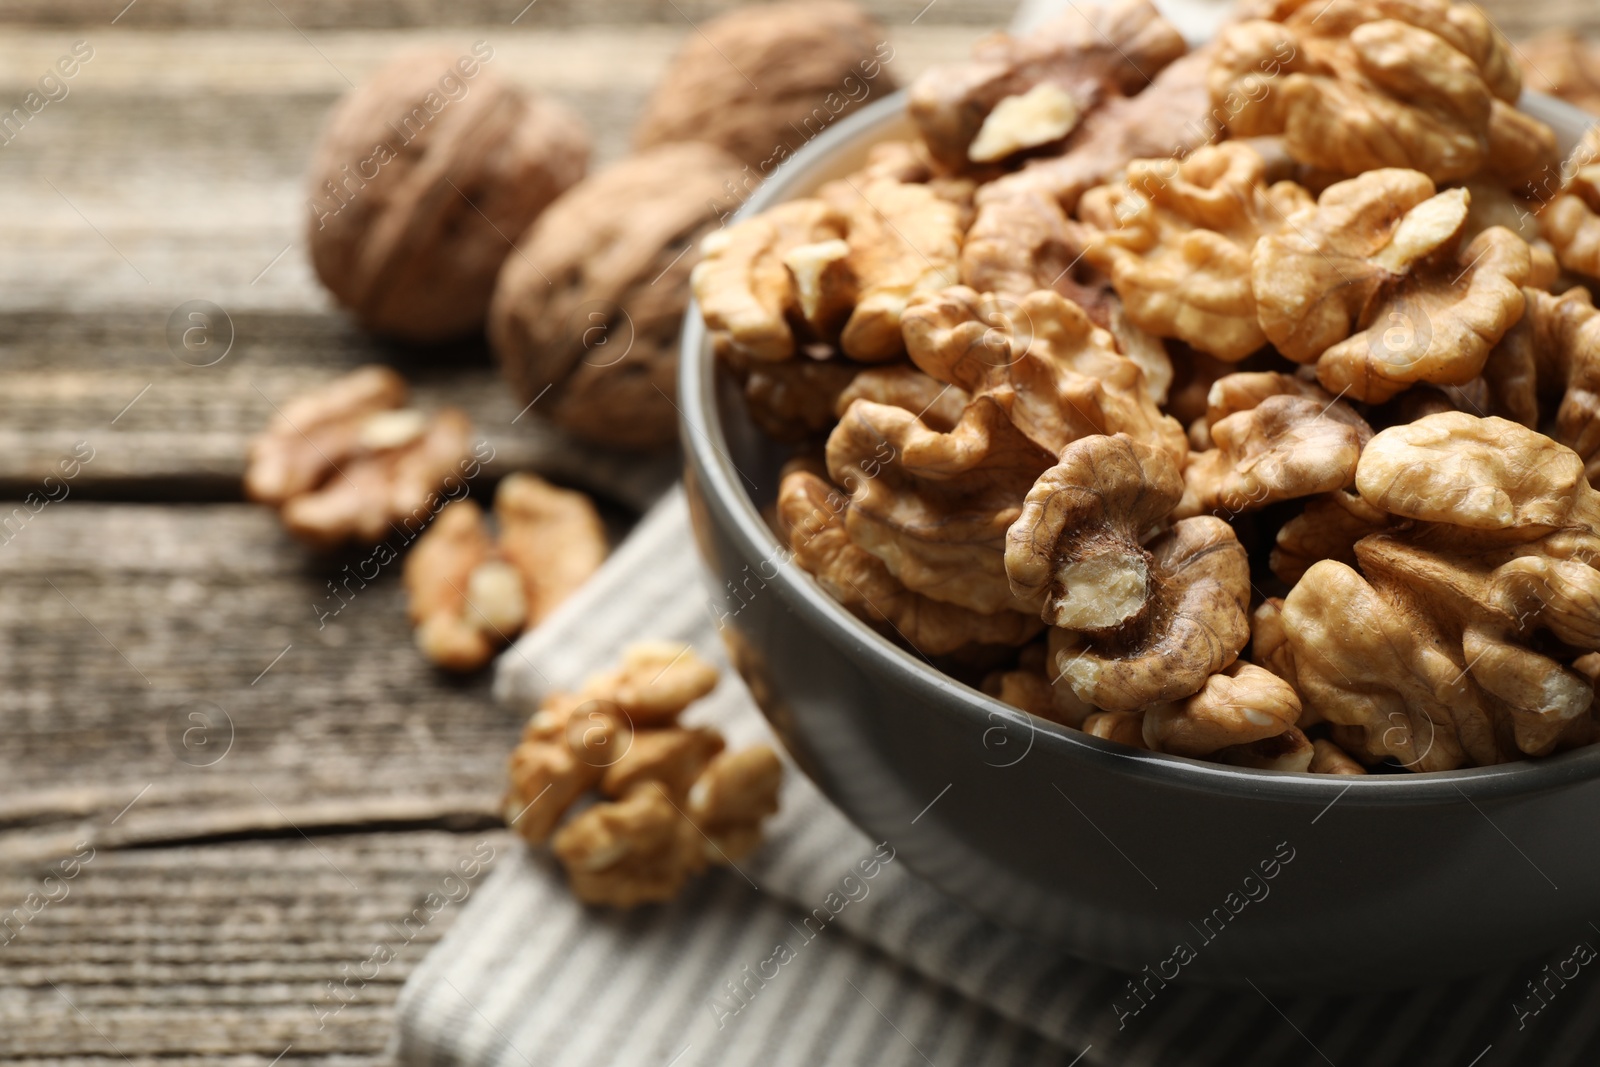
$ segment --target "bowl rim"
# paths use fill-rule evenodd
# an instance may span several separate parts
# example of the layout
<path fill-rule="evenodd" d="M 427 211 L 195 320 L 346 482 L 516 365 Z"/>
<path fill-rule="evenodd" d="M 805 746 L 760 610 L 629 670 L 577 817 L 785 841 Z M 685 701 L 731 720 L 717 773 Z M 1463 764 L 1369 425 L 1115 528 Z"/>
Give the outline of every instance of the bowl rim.
<path fill-rule="evenodd" d="M 857 658 L 889 676 L 908 694 L 925 696 L 931 707 L 956 709 L 980 737 L 999 720 L 1029 728 L 1029 751 L 1040 739 L 1067 759 L 1156 784 L 1244 798 L 1331 806 L 1342 798 L 1354 805 L 1433 804 L 1530 795 L 1600 777 L 1600 742 L 1553 756 L 1450 771 L 1345 776 L 1242 768 L 1128 747 L 1016 709 L 949 676 L 887 638 L 828 595 L 776 539 L 743 486 L 730 454 L 717 403 L 717 373 L 697 301 L 690 299 L 681 334 L 678 396 L 685 460 L 709 500 L 718 502 L 729 522 L 726 531 L 744 557 L 771 562 L 774 575 L 761 574 L 766 585 L 812 625 L 830 630 Z M 827 169 L 835 155 L 884 130 L 904 114 L 907 91 L 902 89 L 859 109 L 825 129 L 776 168 L 726 222 L 739 222 L 797 195 Z M 1548 121 L 1569 109 L 1582 123 L 1594 120 L 1561 101 L 1526 92 L 1520 105 Z"/>

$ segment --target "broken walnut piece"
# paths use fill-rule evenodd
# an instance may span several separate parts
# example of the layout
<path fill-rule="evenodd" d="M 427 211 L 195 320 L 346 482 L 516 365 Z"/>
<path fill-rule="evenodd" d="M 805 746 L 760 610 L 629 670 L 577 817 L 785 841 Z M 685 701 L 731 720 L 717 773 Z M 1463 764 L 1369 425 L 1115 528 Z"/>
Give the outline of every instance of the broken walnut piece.
<path fill-rule="evenodd" d="M 909 302 L 919 294 L 938 291 L 959 282 L 961 244 L 965 226 L 960 206 L 944 198 L 929 185 L 900 182 L 890 178 L 846 179 L 831 183 L 818 193 L 846 214 L 847 269 L 854 280 L 854 306 L 839 333 L 839 344 L 845 355 L 860 362 L 881 363 L 900 357 L 905 350 L 901 334 L 901 317 Z"/>
<path fill-rule="evenodd" d="M 502 809 L 507 824 L 532 844 L 544 843 L 573 802 L 596 784 L 627 742 L 630 730 L 611 704 L 564 693 L 552 693 L 526 724 L 521 740 L 509 759 L 509 783 Z"/>
<path fill-rule="evenodd" d="M 1544 428 L 1554 440 L 1574 450 L 1583 459 L 1590 484 L 1600 482 L 1600 311 L 1595 310 L 1588 290 L 1576 286 L 1560 296 L 1530 288 L 1525 289 L 1526 313 L 1491 353 L 1483 373 L 1493 405 L 1491 413 L 1503 415 L 1532 428 Z"/>
<path fill-rule="evenodd" d="M 933 428 L 905 408 L 855 399 L 827 439 L 826 458 L 831 481 L 851 492 L 844 523 L 852 543 L 879 558 L 888 570 L 907 590 L 984 614 L 1015 608 L 1004 565 L 1006 531 L 1021 510 L 1023 498 L 1038 475 L 1050 465 L 1051 456 L 1018 431 L 996 400 L 979 395 L 947 433 Z"/>
<path fill-rule="evenodd" d="M 1190 457 L 1184 472 L 1186 494 L 1173 513 L 1180 518 L 1203 513 L 1239 514 L 1285 500 L 1335 491 L 1353 485 L 1359 453 L 1373 433 L 1362 418 L 1343 401 L 1292 394 L 1267 395 L 1254 406 L 1228 415 L 1208 427 L 1214 448 Z"/>
<path fill-rule="evenodd" d="M 1149 747 L 1144 738 L 1143 723 L 1146 713 L 1142 710 L 1126 711 L 1096 712 L 1085 718 L 1080 728 L 1087 734 L 1136 748 L 1145 749 Z"/>
<path fill-rule="evenodd" d="M 1217 59 L 1208 77 L 1212 98 L 1234 136 L 1284 135 L 1288 152 L 1299 162 L 1335 173 L 1355 174 L 1393 166 L 1419 170 L 1437 181 L 1464 179 L 1489 166 L 1526 181 L 1549 161 L 1544 158 L 1495 158 L 1495 149 L 1509 138 L 1491 136 L 1492 121 L 1517 122 L 1495 112 L 1511 112 L 1522 87 L 1509 44 L 1477 8 L 1441 0 L 1417 0 L 1400 6 L 1376 0 L 1333 0 L 1326 4 L 1306 4 L 1285 15 L 1282 21 L 1248 20 L 1225 27 L 1218 35 Z M 1553 148 L 1553 137 L 1538 142 L 1546 152 Z"/>
<path fill-rule="evenodd" d="M 753 362 L 777 362 L 793 357 L 797 348 L 791 320 L 800 319 L 799 294 L 786 257 L 797 248 L 838 241 L 846 234 L 846 219 L 832 204 L 818 198 L 786 202 L 753 217 L 709 233 L 700 242 L 701 259 L 691 273 L 691 285 L 708 330 L 722 338 L 742 359 Z"/>
<path fill-rule="evenodd" d="M 1037 290 L 1019 299 L 993 294 L 981 295 L 965 287 L 953 287 L 914 302 L 904 319 L 905 342 L 914 364 L 933 377 L 957 386 L 976 398 L 988 398 L 1001 406 L 1017 429 L 1040 448 L 1052 454 L 1086 435 L 1123 433 L 1158 444 L 1180 462 L 1189 448 L 1181 426 L 1161 412 L 1152 398 L 1141 365 L 1118 351 L 1112 335 L 1094 324 L 1080 307 L 1050 290 Z"/>
<path fill-rule="evenodd" d="M 849 500 L 816 473 L 791 465 L 780 482 L 777 513 L 799 566 L 814 576 L 826 592 L 847 609 L 873 623 L 883 624 L 913 647 L 928 655 L 944 655 L 975 645 L 1020 646 L 1045 628 L 1036 615 L 1010 610 L 984 614 L 912 592 L 896 579 L 881 559 L 852 542 L 844 523 Z"/>
<path fill-rule="evenodd" d="M 1094 230 L 1084 249 L 1088 261 L 1108 274 L 1132 323 L 1159 337 L 1173 337 L 1225 361 L 1236 362 L 1265 346 L 1267 339 L 1258 323 L 1250 276 L 1251 253 L 1258 239 L 1283 228 L 1286 219 L 1312 205 L 1310 194 L 1291 181 L 1268 185 L 1264 159 L 1244 143 L 1228 142 L 1201 147 L 1183 160 L 1145 159 L 1131 161 L 1122 180 L 1090 190 L 1078 203 L 1078 216 Z"/>
<path fill-rule="evenodd" d="M 1333 741 L 1325 739 L 1317 739 L 1312 742 L 1313 750 L 1312 757 L 1307 769 L 1311 773 L 1338 775 L 1363 775 L 1367 773 L 1365 767 L 1350 756 Z"/>
<path fill-rule="evenodd" d="M 1376 170 L 1329 187 L 1314 206 L 1292 217 L 1284 231 L 1261 238 L 1252 256 L 1252 284 L 1262 329 L 1282 354 L 1297 362 L 1315 365 L 1318 381 L 1333 394 L 1371 403 L 1386 401 L 1417 381 L 1459 386 L 1478 376 L 1491 349 L 1523 313 L 1522 287 L 1532 268 L 1527 244 L 1508 230 L 1491 226 L 1462 248 L 1458 243 L 1467 219 L 1470 195 L 1464 188 L 1437 193 L 1431 180 L 1416 171 Z"/>
<path fill-rule="evenodd" d="M 1109 4 L 1063 14 L 1021 37 L 997 32 L 977 41 L 967 62 L 928 69 L 911 86 L 908 110 L 933 158 L 947 169 L 960 171 L 973 163 L 995 162 L 1018 152 L 1059 141 L 1074 129 L 1080 116 L 1111 96 L 1128 96 L 1140 91 L 1161 68 L 1187 51 L 1183 39 L 1147 0 L 1115 0 Z"/>
<path fill-rule="evenodd" d="M 681 800 L 714 757 L 724 749 L 725 743 L 720 732 L 710 727 L 667 727 L 633 730 L 627 750 L 605 769 L 599 788 L 606 796 L 623 797 L 638 783 L 649 780 L 660 783 L 671 796 Z"/>
<path fill-rule="evenodd" d="M 1352 491 L 1342 489 L 1310 498 L 1300 513 L 1287 521 L 1278 531 L 1268 564 L 1274 575 L 1290 585 L 1294 584 L 1312 564 L 1325 559 L 1336 560 L 1352 567 L 1356 565 L 1355 546 L 1362 538 L 1388 528 L 1392 521 L 1388 515 Z"/>
<path fill-rule="evenodd" d="M 448 504 L 409 551 L 402 572 L 417 645 L 431 662 L 450 671 L 475 670 L 489 661 L 498 647 L 521 631 L 528 615 L 522 575 L 499 557 L 481 508 L 469 499 Z"/>
<path fill-rule="evenodd" d="M 1121 626 L 1088 633 L 1052 627 L 1049 636 L 1056 687 L 1066 686 L 1079 701 L 1105 710 L 1131 710 L 1191 695 L 1200 690 L 1207 678 L 1235 660 L 1249 639 L 1247 607 L 1249 594 L 1248 558 L 1230 528 L 1223 520 L 1202 516 L 1180 521 L 1146 546 L 1150 555 L 1151 591 L 1145 609 Z"/>
<path fill-rule="evenodd" d="M 414 545 L 404 564 L 404 578 L 417 644 L 430 661 L 448 670 L 467 671 L 486 665 L 497 649 L 540 622 L 598 569 L 607 552 L 605 533 L 593 504 L 583 493 L 556 488 L 530 474 L 513 474 L 501 482 L 494 502 L 500 535 L 493 537 L 480 507 L 468 499 L 447 505 Z"/>
<path fill-rule="evenodd" d="M 705 867 L 699 833 L 657 781 L 642 781 L 620 800 L 596 804 L 577 815 L 555 835 L 551 846 L 566 870 L 571 890 L 583 903 L 628 908 L 644 903 L 668 901 L 677 895 L 690 876 Z"/>
<path fill-rule="evenodd" d="M 841 419 L 855 400 L 866 400 L 878 404 L 897 406 L 914 413 L 930 428 L 946 432 L 954 428 L 971 401 L 971 396 L 959 387 L 943 382 L 908 364 L 894 364 L 862 370 L 839 394 L 833 416 Z"/>
<path fill-rule="evenodd" d="M 404 407 L 407 392 L 404 381 L 387 367 L 365 366 L 283 406 L 269 427 L 252 442 L 244 483 L 248 497 L 277 507 L 289 532 L 313 544 L 327 548 L 347 541 L 377 545 L 402 522 L 409 530 L 421 526 L 439 505 L 441 488 L 468 468 L 472 426 L 464 413 L 449 407 L 430 415 Z"/>
<path fill-rule="evenodd" d="M 1257 665 L 1237 661 L 1210 677 L 1199 692 L 1179 702 L 1157 705 L 1145 710 L 1142 729 L 1145 746 L 1155 751 L 1198 758 L 1209 756 L 1226 747 L 1270 739 L 1295 726 L 1301 714 L 1300 700 L 1289 683 Z"/>
<path fill-rule="evenodd" d="M 634 728 L 670 726 L 685 708 L 714 689 L 718 680 L 717 669 L 698 656 L 689 645 L 671 642 L 637 642 L 625 648 L 619 667 L 589 678 L 579 694 L 586 699 L 602 700 L 614 706 Z"/>
<path fill-rule="evenodd" d="M 608 552 L 604 525 L 592 500 L 581 492 L 558 488 L 531 474 L 514 474 L 502 480 L 496 492 L 494 508 L 499 527 L 498 550 L 522 577 L 527 605 L 526 629 L 537 625 L 591 577 L 604 561 Z"/>
<path fill-rule="evenodd" d="M 700 832 L 705 861 L 714 864 L 733 864 L 744 858 L 760 841 L 762 820 L 778 810 L 783 767 L 775 751 L 768 745 L 761 744 L 737 751 L 723 752 L 714 757 L 695 780 L 688 792 L 685 805 L 687 815 Z"/>
<path fill-rule="evenodd" d="M 1568 270 L 1591 279 L 1600 279 L 1600 127 L 1590 127 L 1562 168 L 1563 187 L 1540 214 L 1541 232 L 1554 249 L 1560 264 Z"/>

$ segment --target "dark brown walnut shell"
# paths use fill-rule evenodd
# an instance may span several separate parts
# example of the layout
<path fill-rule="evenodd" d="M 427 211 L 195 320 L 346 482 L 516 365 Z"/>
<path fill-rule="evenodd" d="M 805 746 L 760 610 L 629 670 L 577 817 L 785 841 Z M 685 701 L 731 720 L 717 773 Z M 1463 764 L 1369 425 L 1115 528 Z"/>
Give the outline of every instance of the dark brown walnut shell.
<path fill-rule="evenodd" d="M 433 50 L 403 54 L 340 103 L 324 130 L 311 163 L 308 237 L 313 265 L 322 283 L 372 331 L 409 341 L 432 342 L 471 334 L 482 327 L 500 267 L 516 239 L 550 202 L 585 174 L 591 139 L 580 118 L 555 101 L 529 97 L 499 78 L 489 67 L 494 51 L 482 42 L 469 51 Z"/>
<path fill-rule="evenodd" d="M 698 140 L 720 145 L 756 171 L 750 181 L 765 177 L 799 147 L 862 103 L 892 93 L 898 86 L 887 68 L 895 56 L 882 28 L 859 7 L 844 0 L 795 0 L 747 6 L 706 22 L 690 33 L 649 100 L 633 134 L 636 149 L 675 141 Z"/>
<path fill-rule="evenodd" d="M 501 273 L 490 312 L 489 337 L 502 369 L 524 404 L 538 403 L 536 410 L 582 438 L 622 448 L 647 449 L 667 444 L 676 438 L 675 377 L 679 325 L 689 298 L 689 274 L 698 260 L 699 239 L 719 222 L 715 202 L 740 165 L 732 157 L 708 143 L 682 142 L 649 149 L 586 178 L 554 203 L 523 236 Z"/>

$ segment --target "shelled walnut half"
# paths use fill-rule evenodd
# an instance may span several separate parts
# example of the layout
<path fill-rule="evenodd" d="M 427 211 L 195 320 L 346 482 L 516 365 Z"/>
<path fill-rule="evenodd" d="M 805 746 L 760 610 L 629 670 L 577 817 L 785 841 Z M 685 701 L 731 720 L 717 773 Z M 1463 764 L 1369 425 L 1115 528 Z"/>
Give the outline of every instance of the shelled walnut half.
<path fill-rule="evenodd" d="M 735 864 L 759 845 L 762 821 L 777 811 L 783 768 L 777 753 L 767 744 L 725 753 L 719 730 L 678 725 L 678 715 L 715 686 L 718 672 L 686 646 L 647 642 L 626 649 L 620 667 L 591 677 L 577 694 L 552 693 L 530 719 L 510 762 L 510 785 L 502 806 L 507 823 L 533 845 L 549 842 L 566 870 L 573 893 L 585 903 L 623 907 L 672 899 L 690 878 L 710 864 Z M 568 809 L 595 787 L 610 799 L 594 803 L 560 826 Z"/>
<path fill-rule="evenodd" d="M 413 536 L 443 503 L 443 489 L 453 497 L 465 491 L 465 481 L 481 469 L 471 447 L 472 427 L 465 414 L 451 407 L 429 414 L 405 406 L 408 392 L 404 379 L 388 368 L 371 364 L 281 405 L 269 427 L 252 441 L 243 487 L 249 499 L 277 507 L 285 525 L 297 537 L 324 548 L 350 541 L 374 546 L 398 530 Z"/>
<path fill-rule="evenodd" d="M 530 474 L 515 474 L 501 482 L 494 501 L 499 537 L 492 536 L 482 510 L 469 499 L 447 505 L 418 541 L 405 561 L 404 578 L 418 646 L 433 663 L 450 670 L 466 671 L 485 666 L 497 649 L 544 619 L 599 568 L 607 553 L 606 533 L 593 503 L 581 492 L 557 488 Z"/>

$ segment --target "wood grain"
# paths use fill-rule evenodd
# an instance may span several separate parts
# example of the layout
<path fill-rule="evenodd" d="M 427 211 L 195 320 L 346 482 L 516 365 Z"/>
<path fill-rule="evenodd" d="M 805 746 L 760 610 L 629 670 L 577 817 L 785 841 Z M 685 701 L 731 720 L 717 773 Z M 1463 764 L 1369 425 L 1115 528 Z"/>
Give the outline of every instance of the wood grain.
<path fill-rule="evenodd" d="M 576 446 L 508 397 L 480 343 L 416 351 L 368 339 L 328 302 L 304 259 L 302 175 L 316 131 L 339 96 L 404 47 L 490 40 L 507 76 L 577 107 L 595 132 L 597 166 L 623 155 L 638 106 L 678 45 L 731 0 L 273 0 L 269 3 L 128 0 L 0 0 L 0 107 L 10 108 L 76 39 L 96 49 L 66 99 L 52 103 L 0 150 L 0 496 L 0 740 L 0 1064 L 382 1064 L 397 987 L 461 906 L 444 907 L 333 1015 L 328 983 L 344 979 L 479 846 L 518 848 L 496 825 L 504 761 L 524 713 L 490 701 L 487 676 L 445 678 L 414 653 L 393 567 L 336 600 L 328 589 L 360 555 L 317 556 L 285 537 L 271 513 L 236 501 L 246 442 L 285 398 L 364 361 L 390 362 L 409 376 L 421 406 L 461 405 L 497 451 L 481 491 L 504 471 L 533 468 L 608 496 L 619 526 L 669 478 L 676 461 L 597 456 Z M 985 0 L 867 0 L 890 27 L 898 79 L 964 55 L 975 35 L 1005 16 Z M 216 302 L 232 318 L 235 346 L 213 367 L 192 367 L 175 359 L 165 333 L 172 309 L 194 298 Z M 1557 23 L 1600 30 L 1600 8 L 1588 0 L 1494 1 L 1483 6 L 1515 35 Z M 18 520 L 14 508 L 80 440 L 95 450 L 65 499 Z M 14 915 L 81 842 L 96 851 L 61 898 L 18 925 Z"/>

